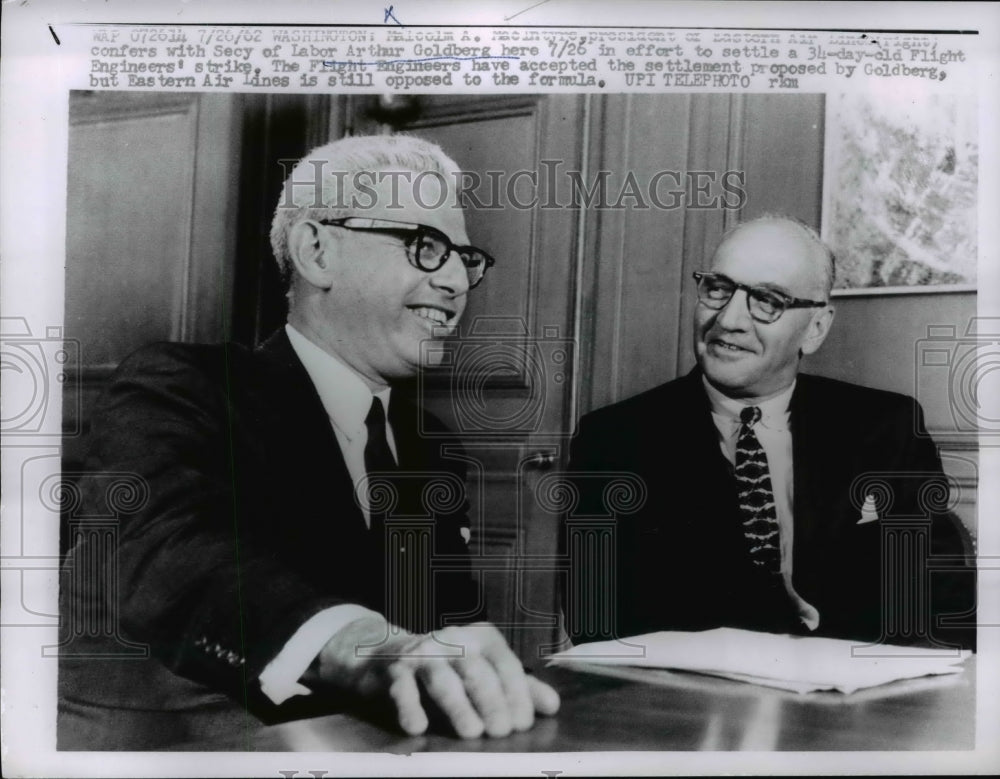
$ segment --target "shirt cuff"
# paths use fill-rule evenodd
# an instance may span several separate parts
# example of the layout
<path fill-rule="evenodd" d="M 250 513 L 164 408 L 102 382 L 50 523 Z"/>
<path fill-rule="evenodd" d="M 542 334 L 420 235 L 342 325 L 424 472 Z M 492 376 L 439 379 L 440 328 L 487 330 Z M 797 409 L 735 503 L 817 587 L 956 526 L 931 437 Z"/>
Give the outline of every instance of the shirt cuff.
<path fill-rule="evenodd" d="M 357 604 L 343 604 L 320 611 L 304 623 L 292 636 L 277 655 L 266 667 L 259 677 L 262 692 L 277 706 L 295 695 L 310 695 L 312 690 L 298 682 L 313 661 L 331 638 L 350 623 L 364 616 L 381 616 L 371 610 Z"/>

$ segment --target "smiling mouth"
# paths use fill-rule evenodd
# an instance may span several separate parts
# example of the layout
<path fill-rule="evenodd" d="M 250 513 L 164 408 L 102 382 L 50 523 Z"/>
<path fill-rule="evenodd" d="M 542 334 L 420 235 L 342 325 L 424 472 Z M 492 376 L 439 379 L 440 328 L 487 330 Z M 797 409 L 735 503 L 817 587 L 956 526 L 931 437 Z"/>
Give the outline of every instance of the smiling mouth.
<path fill-rule="evenodd" d="M 407 308 L 419 318 L 428 322 L 433 326 L 445 328 L 449 331 L 454 330 L 455 312 L 433 307 L 425 306 L 411 306 Z"/>
<path fill-rule="evenodd" d="M 718 339 L 713 339 L 708 343 L 712 346 L 722 351 L 734 354 L 742 353 L 740 352 L 752 353 L 751 350 L 729 342 Z"/>

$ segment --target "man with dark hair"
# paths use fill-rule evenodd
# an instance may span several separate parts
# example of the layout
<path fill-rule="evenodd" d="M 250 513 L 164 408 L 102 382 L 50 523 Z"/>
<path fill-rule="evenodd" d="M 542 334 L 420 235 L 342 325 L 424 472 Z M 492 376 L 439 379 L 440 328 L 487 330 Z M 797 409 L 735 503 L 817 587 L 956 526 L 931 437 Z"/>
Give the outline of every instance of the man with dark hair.
<path fill-rule="evenodd" d="M 553 689 L 526 674 L 496 628 L 479 620 L 483 601 L 468 571 L 469 524 L 462 461 L 446 456 L 439 421 L 393 394 L 393 385 L 423 368 L 424 343 L 453 333 L 472 287 L 481 282 L 493 259 L 469 243 L 453 180 L 458 167 L 433 144 L 406 136 L 352 137 L 315 149 L 290 174 L 273 219 L 272 246 L 288 286 L 289 323 L 254 352 L 235 345 L 159 344 L 139 351 L 121 365 L 94 419 L 87 470 L 96 476 L 81 484 L 85 505 L 99 511 L 102 472 L 134 473 L 145 485 L 147 500 L 119 527 L 114 560 L 84 538 L 69 554 L 62 585 L 64 623 L 71 628 L 103 609 L 119 609 L 115 636 L 78 630 L 64 644 L 60 667 L 59 749 L 147 749 L 213 735 L 230 735 L 255 724 L 328 709 L 389 707 L 402 730 L 419 735 L 437 710 L 461 737 L 498 736 L 530 727 L 536 713 L 554 714 L 560 702 Z M 446 485 L 453 500 L 427 499 L 436 483 Z M 121 649 L 145 644 L 151 657 L 137 659 Z M 393 514 L 422 521 L 394 531 Z"/>
<path fill-rule="evenodd" d="M 611 516 L 614 530 L 611 565 L 575 552 L 573 583 L 565 601 L 568 633 L 576 643 L 662 630 L 700 630 L 721 626 L 892 643 L 973 644 L 974 577 L 971 571 L 929 571 L 934 558 L 961 558 L 964 549 L 956 525 L 939 498 L 948 492 L 938 453 L 924 428 L 922 410 L 911 397 L 799 373 L 800 359 L 820 348 L 832 325 L 833 255 L 811 228 L 788 218 L 768 216 L 740 225 L 724 235 L 708 271 L 695 273 L 698 301 L 694 316 L 696 367 L 690 374 L 582 418 L 570 459 L 580 493 L 579 516 Z M 630 473 L 645 483 L 645 503 L 633 513 L 617 516 L 603 503 L 601 473 Z"/>

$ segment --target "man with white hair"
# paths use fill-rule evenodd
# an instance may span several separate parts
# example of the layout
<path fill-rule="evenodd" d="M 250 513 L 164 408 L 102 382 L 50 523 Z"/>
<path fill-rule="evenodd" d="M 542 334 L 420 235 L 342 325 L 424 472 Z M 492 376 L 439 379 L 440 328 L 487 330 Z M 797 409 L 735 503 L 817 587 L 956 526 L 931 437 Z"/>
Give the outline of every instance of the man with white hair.
<path fill-rule="evenodd" d="M 456 190 L 457 165 L 432 143 L 401 135 L 347 138 L 316 149 L 299 162 L 285 184 L 274 218 L 270 239 L 288 289 L 288 323 L 254 352 L 235 345 L 156 344 L 133 355 L 119 369 L 94 420 L 87 470 L 136 472 L 148 485 L 148 502 L 119 527 L 117 590 L 99 590 L 71 574 L 95 558 L 85 543 L 71 551 L 62 587 L 66 620 L 95 608 L 120 608 L 119 635 L 77 635 L 61 660 L 59 749 L 149 749 L 246 726 L 303 712 L 388 707 L 405 733 L 421 734 L 438 711 L 460 737 L 499 736 L 531 727 L 536 713 L 553 714 L 560 704 L 556 692 L 524 671 L 497 629 L 480 620 L 483 602 L 468 572 L 469 525 L 462 460 L 447 456 L 442 423 L 393 392 L 393 385 L 423 368 L 423 344 L 453 332 L 465 308 L 468 291 L 480 283 L 494 259 L 470 244 Z M 391 533 L 394 502 L 404 515 L 429 518 L 429 536 Z M 149 645 L 150 659 L 115 656 L 123 641 Z M 450 485 L 453 500 L 427 500 L 434 482 Z M 83 480 L 85 501 L 99 502 L 98 484 Z"/>

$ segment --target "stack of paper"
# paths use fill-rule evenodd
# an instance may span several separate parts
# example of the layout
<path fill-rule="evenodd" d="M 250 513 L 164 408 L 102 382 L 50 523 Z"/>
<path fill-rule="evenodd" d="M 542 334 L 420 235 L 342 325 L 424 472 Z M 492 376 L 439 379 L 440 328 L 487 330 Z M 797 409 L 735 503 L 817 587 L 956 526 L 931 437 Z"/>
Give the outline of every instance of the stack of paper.
<path fill-rule="evenodd" d="M 564 665 L 583 664 L 610 666 L 633 666 L 691 671 L 801 692 L 836 690 L 846 693 L 903 679 L 960 672 L 962 663 L 969 653 L 964 651 L 887 645 L 865 645 L 854 641 L 812 637 L 798 637 L 725 628 L 697 632 L 657 632 L 620 640 L 583 644 L 551 656 L 551 663 Z"/>

